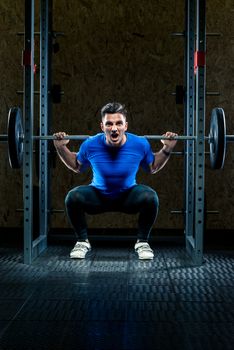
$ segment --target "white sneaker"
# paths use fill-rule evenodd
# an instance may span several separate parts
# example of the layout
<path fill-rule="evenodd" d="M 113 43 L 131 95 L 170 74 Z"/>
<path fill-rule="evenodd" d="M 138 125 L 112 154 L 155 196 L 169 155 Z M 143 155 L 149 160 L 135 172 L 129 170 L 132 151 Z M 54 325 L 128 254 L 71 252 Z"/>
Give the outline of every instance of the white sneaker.
<path fill-rule="evenodd" d="M 144 260 L 153 259 L 154 257 L 154 255 L 153 250 L 152 250 L 147 242 L 137 242 L 134 247 L 135 251 L 138 255 L 138 258 Z"/>
<path fill-rule="evenodd" d="M 91 250 L 91 246 L 89 242 L 85 241 L 77 241 L 77 242 L 74 247 L 71 251 L 70 254 L 70 258 L 79 259 L 83 259 L 85 258 L 87 253 Z"/>

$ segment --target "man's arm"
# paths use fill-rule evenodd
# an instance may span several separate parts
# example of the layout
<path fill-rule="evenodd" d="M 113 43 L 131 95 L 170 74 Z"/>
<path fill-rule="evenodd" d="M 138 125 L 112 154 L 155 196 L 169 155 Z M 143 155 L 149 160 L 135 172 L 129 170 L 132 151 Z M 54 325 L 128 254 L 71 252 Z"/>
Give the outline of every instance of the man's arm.
<path fill-rule="evenodd" d="M 53 135 L 56 137 L 56 140 L 54 140 L 54 145 L 61 161 L 71 170 L 77 173 L 80 173 L 80 171 L 82 164 L 77 160 L 75 152 L 71 152 L 68 148 L 67 145 L 69 142 L 69 140 L 64 140 L 63 138 L 67 135 L 63 132 L 60 132 Z"/>
<path fill-rule="evenodd" d="M 170 157 L 170 155 L 175 146 L 177 142 L 176 140 L 164 140 L 160 141 L 162 142 L 164 146 L 163 147 L 160 151 L 155 153 L 155 155 L 154 160 L 152 164 L 150 164 L 150 172 L 153 174 L 159 171 L 165 166 L 168 161 Z M 170 137 L 174 138 L 173 137 L 177 136 L 177 134 L 170 132 L 166 132 L 166 134 L 162 136 Z"/>

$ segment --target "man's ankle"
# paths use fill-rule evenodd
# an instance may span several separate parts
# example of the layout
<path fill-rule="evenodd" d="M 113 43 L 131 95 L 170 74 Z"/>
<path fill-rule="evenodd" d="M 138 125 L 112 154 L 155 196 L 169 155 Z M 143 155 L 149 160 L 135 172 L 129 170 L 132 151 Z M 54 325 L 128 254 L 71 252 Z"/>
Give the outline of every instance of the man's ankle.
<path fill-rule="evenodd" d="M 148 243 L 148 240 L 146 239 L 137 239 L 137 243 L 143 242 Z"/>

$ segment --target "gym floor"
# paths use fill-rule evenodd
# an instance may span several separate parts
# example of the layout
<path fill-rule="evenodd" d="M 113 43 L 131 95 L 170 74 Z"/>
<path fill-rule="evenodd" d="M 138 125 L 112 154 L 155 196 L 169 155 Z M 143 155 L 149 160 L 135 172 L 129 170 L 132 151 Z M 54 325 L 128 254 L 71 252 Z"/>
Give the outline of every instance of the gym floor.
<path fill-rule="evenodd" d="M 234 260 L 233 251 L 207 250 L 204 255 L 204 265 L 195 268 L 186 255 L 183 244 L 174 242 L 154 242 L 155 256 L 154 261 L 139 261 L 133 253 L 133 241 L 94 241 L 92 253 L 86 260 L 70 260 L 69 255 L 71 244 L 66 243 L 58 245 L 50 244 L 48 249 L 29 266 L 24 264 L 21 250 L 3 244 L 0 249 L 0 350 L 56 349 L 103 350 L 192 349 L 196 350 L 201 349 L 234 349 Z"/>

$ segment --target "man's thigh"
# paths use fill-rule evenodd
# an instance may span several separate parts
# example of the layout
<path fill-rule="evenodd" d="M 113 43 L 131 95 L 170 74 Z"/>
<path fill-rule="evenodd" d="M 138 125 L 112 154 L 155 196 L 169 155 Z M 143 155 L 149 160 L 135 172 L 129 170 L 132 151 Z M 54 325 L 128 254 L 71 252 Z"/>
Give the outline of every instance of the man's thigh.
<path fill-rule="evenodd" d="M 139 184 L 130 189 L 123 201 L 122 204 L 122 210 L 120 211 L 127 213 L 134 213 L 132 214 L 139 212 L 149 200 L 154 199 L 152 200 L 157 201 L 157 206 L 158 204 L 158 200 L 157 193 L 150 187 L 146 185 L 140 184 Z"/>
<path fill-rule="evenodd" d="M 105 204 L 97 190 L 92 186 L 86 185 L 82 185 L 76 187 L 70 191 L 71 195 L 75 198 L 74 202 L 76 202 L 89 214 L 97 214 L 102 212 L 105 211 Z"/>

